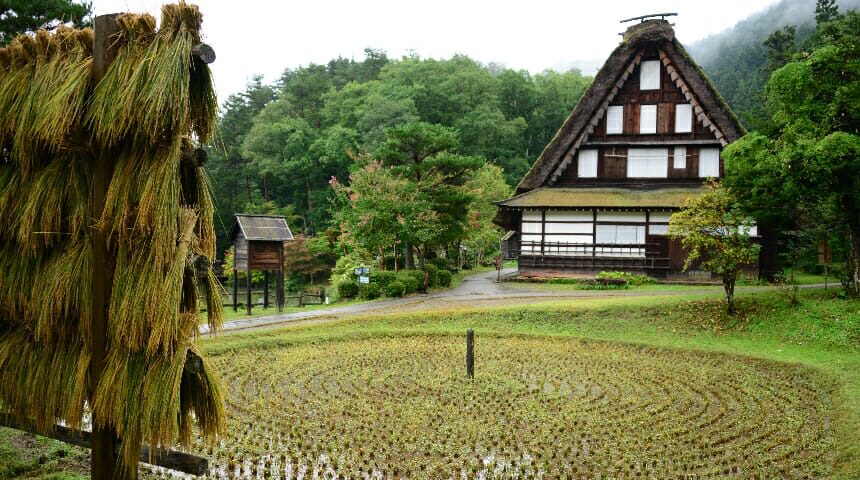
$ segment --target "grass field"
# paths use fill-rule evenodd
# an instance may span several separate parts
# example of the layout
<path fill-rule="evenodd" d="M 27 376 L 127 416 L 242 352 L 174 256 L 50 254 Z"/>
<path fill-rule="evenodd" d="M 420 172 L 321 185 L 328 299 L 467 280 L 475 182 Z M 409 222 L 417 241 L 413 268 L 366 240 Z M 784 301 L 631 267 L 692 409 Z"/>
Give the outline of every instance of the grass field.
<path fill-rule="evenodd" d="M 230 392 L 231 434 L 220 449 L 206 450 L 218 476 L 280 473 L 281 479 L 326 472 L 357 478 L 376 475 L 412 478 L 510 477 L 707 478 L 857 478 L 860 387 L 860 303 L 829 298 L 828 294 L 803 292 L 801 306 L 790 308 L 778 293 L 745 294 L 741 299 L 742 316 L 726 318 L 717 299 L 703 297 L 596 300 L 479 312 L 460 311 L 354 319 L 318 326 L 232 336 L 206 342 L 206 348 L 223 373 Z M 464 331 L 476 329 L 477 374 L 473 383 L 464 379 Z"/>
<path fill-rule="evenodd" d="M 222 371 L 229 398 L 229 433 L 218 448 L 199 447 L 198 451 L 209 458 L 214 478 L 343 478 L 606 478 L 820 478 L 857 479 L 860 473 L 860 302 L 834 298 L 836 292 L 802 291 L 800 305 L 792 308 L 780 292 L 743 292 L 739 299 L 740 316 L 725 317 L 719 294 L 599 299 L 478 311 L 466 310 L 347 319 L 326 324 L 226 336 L 202 342 L 214 364 Z M 476 380 L 464 380 L 464 333 L 468 327 L 476 330 Z M 63 461 L 50 454 L 45 468 L 30 468 L 30 479 L 65 468 Z M 24 455 L 0 449 L 0 473 L 4 460 Z M 33 452 L 24 460 L 36 464 Z"/>

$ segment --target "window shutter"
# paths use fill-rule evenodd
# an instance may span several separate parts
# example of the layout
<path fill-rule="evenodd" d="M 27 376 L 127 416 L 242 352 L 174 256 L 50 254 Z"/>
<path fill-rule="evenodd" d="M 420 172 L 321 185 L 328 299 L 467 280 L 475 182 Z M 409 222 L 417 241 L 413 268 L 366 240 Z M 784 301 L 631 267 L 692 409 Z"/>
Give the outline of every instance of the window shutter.
<path fill-rule="evenodd" d="M 674 153 L 673 168 L 678 169 L 685 169 L 687 164 L 686 163 L 686 147 L 680 146 L 674 148 Z"/>
<path fill-rule="evenodd" d="M 668 173 L 668 148 L 655 148 L 653 149 L 647 149 L 648 161 L 648 178 L 666 178 Z"/>
<path fill-rule="evenodd" d="M 660 61 L 643 61 L 640 65 L 640 90 L 660 90 Z"/>
<path fill-rule="evenodd" d="M 580 150 L 578 154 L 578 170 L 577 174 L 579 178 L 597 178 L 597 169 L 598 153 L 596 149 L 589 149 L 587 150 Z"/>
<path fill-rule="evenodd" d="M 677 104 L 675 110 L 675 133 L 688 133 L 692 132 L 692 105 L 688 104 Z"/>
<path fill-rule="evenodd" d="M 606 122 L 606 134 L 623 134 L 623 106 L 609 106 L 607 111 Z"/>
<path fill-rule="evenodd" d="M 699 156 L 699 177 L 704 178 L 719 178 L 719 148 L 701 148 Z"/>
<path fill-rule="evenodd" d="M 666 178 L 668 171 L 668 148 L 632 148 L 628 150 L 627 174 L 628 178 Z"/>
<path fill-rule="evenodd" d="M 644 157 L 643 153 L 643 149 L 631 149 L 628 150 L 627 169 L 627 178 L 644 178 L 647 173 L 647 158 Z"/>
<path fill-rule="evenodd" d="M 657 114 L 657 105 L 640 105 L 640 134 L 656 134 Z"/>

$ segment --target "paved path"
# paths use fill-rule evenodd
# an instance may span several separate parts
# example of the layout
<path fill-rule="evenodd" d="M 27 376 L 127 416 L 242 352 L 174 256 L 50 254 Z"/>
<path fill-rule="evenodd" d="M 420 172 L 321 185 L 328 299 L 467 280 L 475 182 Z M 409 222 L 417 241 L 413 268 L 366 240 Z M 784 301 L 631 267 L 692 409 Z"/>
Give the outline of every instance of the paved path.
<path fill-rule="evenodd" d="M 467 306 L 471 308 L 524 305 L 545 302 L 595 298 L 665 296 L 722 293 L 720 286 L 661 291 L 657 290 L 632 291 L 626 290 L 547 290 L 536 284 L 508 282 L 497 283 L 495 270 L 465 277 L 457 288 L 393 299 L 386 299 L 351 305 L 250 318 L 225 322 L 222 331 L 226 333 L 260 329 L 273 328 L 278 326 L 317 323 L 355 315 L 400 313 L 431 310 L 436 311 L 460 308 Z M 758 287 L 739 287 L 739 291 L 754 291 L 771 289 L 775 287 L 762 286 Z M 514 275 L 517 269 L 504 269 L 503 276 Z M 206 334 L 209 330 L 208 325 L 200 325 L 200 332 Z M 820 288 L 824 285 L 804 285 L 800 288 Z"/>
<path fill-rule="evenodd" d="M 552 301 L 595 298 L 657 296 L 699 294 L 721 292 L 720 288 L 710 287 L 692 288 L 683 290 L 655 291 L 600 290 L 596 291 L 585 290 L 555 291 L 543 289 L 536 285 L 510 282 L 496 283 L 496 271 L 491 271 L 474 275 L 464 278 L 458 287 L 429 294 L 382 300 L 345 306 L 250 318 L 225 322 L 222 331 L 229 332 L 268 328 L 289 324 L 315 323 L 349 316 L 374 313 L 381 314 L 428 310 L 443 310 L 464 307 L 484 307 L 521 305 Z M 515 273 L 515 269 L 505 269 L 502 275 L 511 275 Z M 208 326 L 202 325 L 200 329 L 201 333 L 208 333 Z M 743 288 L 744 291 L 763 289 L 768 287 Z"/>

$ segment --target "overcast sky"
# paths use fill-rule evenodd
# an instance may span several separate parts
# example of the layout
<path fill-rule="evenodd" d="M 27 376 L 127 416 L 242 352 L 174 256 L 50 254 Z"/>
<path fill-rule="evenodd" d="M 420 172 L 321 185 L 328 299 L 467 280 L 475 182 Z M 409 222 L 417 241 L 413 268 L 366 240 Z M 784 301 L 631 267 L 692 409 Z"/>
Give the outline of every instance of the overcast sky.
<path fill-rule="evenodd" d="M 680 15 L 672 19 L 680 42 L 687 44 L 730 27 L 742 19 L 772 4 L 776 0 L 724 0 L 717 2 L 666 0 L 609 0 L 588 2 L 533 0 L 506 1 L 434 0 L 420 2 L 376 0 L 332 1 L 328 0 L 276 1 L 248 0 L 198 0 L 204 16 L 203 33 L 205 40 L 216 49 L 217 60 L 212 66 L 219 99 L 222 103 L 229 94 L 241 91 L 254 74 L 263 74 L 268 82 L 274 81 L 284 69 L 312 63 L 324 63 L 338 55 L 361 61 L 365 47 L 382 49 L 395 59 L 413 50 L 422 57 L 447 58 L 459 52 L 484 63 L 497 62 L 511 68 L 526 69 L 534 73 L 548 68 L 562 70 L 577 64 L 587 74 L 593 74 L 617 44 L 625 27 L 618 20 L 649 13 L 676 12 Z M 148 12 L 159 18 L 160 0 L 93 0 L 93 7 L 96 15 L 117 12 Z"/>

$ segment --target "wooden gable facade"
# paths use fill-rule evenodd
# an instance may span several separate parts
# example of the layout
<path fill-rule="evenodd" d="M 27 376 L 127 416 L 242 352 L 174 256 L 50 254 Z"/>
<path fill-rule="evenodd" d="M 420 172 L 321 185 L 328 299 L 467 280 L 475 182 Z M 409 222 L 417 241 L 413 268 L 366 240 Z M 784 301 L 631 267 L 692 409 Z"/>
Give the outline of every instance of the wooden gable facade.
<path fill-rule="evenodd" d="M 656 276 L 680 276 L 686 253 L 665 235 L 669 217 L 690 196 L 700 194 L 707 178 L 723 177 L 722 148 L 745 133 L 739 122 L 702 72 L 676 40 L 670 24 L 664 20 L 646 20 L 628 29 L 620 46 L 616 48 L 574 110 L 518 186 L 514 197 L 500 202 L 496 223 L 513 232 L 507 239 L 509 251 L 518 252 L 520 272 L 526 274 L 592 273 L 603 270 L 643 271 Z"/>

